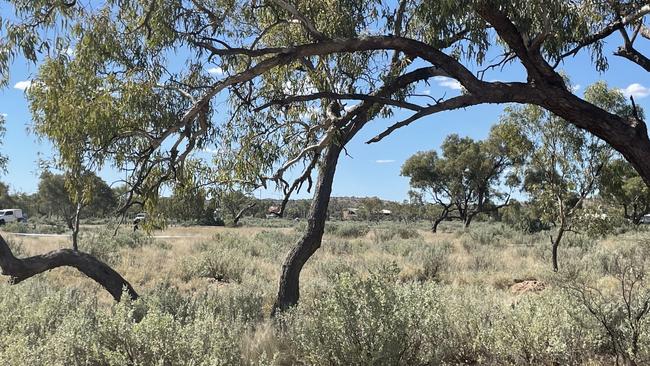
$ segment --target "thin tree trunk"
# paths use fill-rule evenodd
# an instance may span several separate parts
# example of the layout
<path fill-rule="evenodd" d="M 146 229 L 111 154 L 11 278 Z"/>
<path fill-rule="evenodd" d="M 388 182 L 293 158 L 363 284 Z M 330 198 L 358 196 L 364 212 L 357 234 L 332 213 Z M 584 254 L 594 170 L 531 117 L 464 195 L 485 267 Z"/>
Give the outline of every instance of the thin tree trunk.
<path fill-rule="evenodd" d="M 31 277 L 58 267 L 67 266 L 73 267 L 94 280 L 110 293 L 116 301 L 120 301 L 123 290 L 126 290 L 130 298 L 134 299 L 138 298 L 138 295 L 130 284 L 125 279 L 109 266 L 89 254 L 68 249 L 60 249 L 43 254 L 21 259 L 15 257 L 12 252 L 6 241 L 0 235 L 0 269 L 2 274 L 9 276 L 11 284 L 17 284 Z"/>
<path fill-rule="evenodd" d="M 332 143 L 328 148 L 323 160 L 319 168 L 319 175 L 309 214 L 305 233 L 289 253 L 283 263 L 277 298 L 272 311 L 272 316 L 297 304 L 300 295 L 299 286 L 300 272 L 307 261 L 321 245 L 333 181 L 338 160 L 342 147 Z"/>
<path fill-rule="evenodd" d="M 553 271 L 556 272 L 559 270 L 558 263 L 558 248 L 561 240 L 565 231 L 565 230 L 564 226 L 560 226 L 557 236 L 553 239 L 552 240 L 552 257 Z"/>
<path fill-rule="evenodd" d="M 73 249 L 74 251 L 78 251 L 78 237 L 80 225 L 80 219 L 81 207 L 82 209 L 81 203 L 78 203 L 77 206 L 73 220 L 72 229 L 72 243 Z"/>

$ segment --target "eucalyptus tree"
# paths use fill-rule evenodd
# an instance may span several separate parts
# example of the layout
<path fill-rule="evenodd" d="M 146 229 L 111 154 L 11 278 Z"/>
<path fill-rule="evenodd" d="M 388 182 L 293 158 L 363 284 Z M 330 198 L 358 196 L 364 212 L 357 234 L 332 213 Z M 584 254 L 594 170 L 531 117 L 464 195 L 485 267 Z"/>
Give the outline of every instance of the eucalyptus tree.
<path fill-rule="evenodd" d="M 638 174 L 627 161 L 620 158 L 614 160 L 605 166 L 601 175 L 599 185 L 599 196 L 603 198 L 607 202 L 623 209 L 623 217 L 629 220 L 637 226 L 640 222 L 644 215 L 650 213 L 650 190 Z"/>
<path fill-rule="evenodd" d="M 230 189 L 218 191 L 215 195 L 218 210 L 220 211 L 222 215 L 226 215 L 221 219 L 227 219 L 226 223 L 233 226 L 237 226 L 244 214 L 256 206 L 258 202 L 250 193 L 243 192 L 242 190 Z"/>
<path fill-rule="evenodd" d="M 533 147 L 525 174 L 523 185 L 524 190 L 530 197 L 530 202 L 539 214 L 542 222 L 555 226 L 556 230 L 555 234 L 550 236 L 552 248 L 552 262 L 554 271 L 558 271 L 558 247 L 565 233 L 578 230 L 575 224 L 583 206 L 585 200 L 595 192 L 599 176 L 609 157 L 610 153 L 608 146 L 594 137 L 557 117 L 535 106 L 508 110 L 508 117 L 517 119 L 519 124 L 523 122 L 523 131 L 531 140 Z"/>
<path fill-rule="evenodd" d="M 596 193 L 602 173 L 609 162 L 613 153 L 611 147 L 597 137 L 584 130 L 580 129 L 557 116 L 536 106 L 530 106 L 508 108 L 502 119 L 502 123 L 518 128 L 531 146 L 526 155 L 526 167 L 523 173 L 523 189 L 531 198 L 531 203 L 539 214 L 543 223 L 555 226 L 555 234 L 550 236 L 552 248 L 552 262 L 554 271 L 558 271 L 558 248 L 565 233 L 580 230 L 585 201 Z M 628 105 L 620 91 L 608 89 L 607 85 L 601 82 L 588 87 L 585 92 L 586 99 L 602 108 L 618 115 L 629 115 L 638 112 Z"/>
<path fill-rule="evenodd" d="M 650 145 L 644 121 L 638 115 L 622 116 L 611 113 L 573 94 L 558 70 L 565 60 L 579 53 L 591 53 L 595 71 L 606 71 L 608 55 L 603 52 L 604 39 L 622 39 L 617 54 L 648 70 L 646 58 L 637 45 L 649 36 L 644 22 L 650 7 L 644 0 L 598 2 L 590 1 L 536 0 L 524 2 L 509 0 L 413 1 L 381 2 L 372 1 L 258 0 L 169 1 L 109 0 L 99 4 L 81 1 L 9 0 L 17 16 L 3 20 L 0 71 L 5 78 L 11 61 L 20 53 L 33 62 L 46 55 L 29 92 L 37 129 L 55 142 L 64 163 L 74 156 L 82 156 L 85 163 L 129 168 L 130 203 L 153 201 L 162 186 L 179 180 L 197 150 L 219 145 L 213 166 L 199 165 L 203 180 L 216 184 L 232 181 L 253 186 L 275 184 L 288 196 L 299 190 L 315 188 L 306 232 L 288 255 L 282 270 L 276 309 L 284 309 L 298 302 L 300 270 L 320 245 L 337 161 L 349 141 L 374 118 L 391 117 L 396 109 L 413 112 L 367 142 L 379 142 L 398 129 L 439 112 L 487 103 L 523 103 L 537 105 L 602 138 L 623 154 L 648 183 L 650 179 L 650 161 L 645 158 Z M 464 87 L 460 95 L 427 100 L 416 95 L 418 84 L 438 76 L 453 78 Z M 524 67 L 526 80 L 485 82 L 483 75 L 498 67 Z M 502 58 L 491 65 L 485 56 L 500 53 Z"/>
<path fill-rule="evenodd" d="M 72 244 L 74 250 L 78 250 L 78 237 L 80 226 L 80 221 L 82 214 L 94 215 L 94 217 L 100 217 L 110 214 L 116 208 L 117 202 L 113 192 L 106 182 L 92 172 L 88 172 L 81 178 L 71 183 L 71 177 L 60 174 L 55 174 L 45 170 L 40 177 L 37 193 L 37 199 L 40 209 L 46 211 L 49 215 L 53 214 L 63 218 L 67 226 L 72 232 Z"/>
<path fill-rule="evenodd" d="M 437 208 L 437 215 L 432 218 L 432 231 L 435 233 L 440 222 L 447 219 L 459 219 L 468 228 L 474 218 L 477 214 L 495 211 L 508 204 L 510 194 L 502 191 L 503 186 L 514 187 L 517 182 L 508 171 L 515 171 L 518 165 L 523 162 L 523 153 L 528 147 L 527 141 L 510 126 L 497 124 L 492 129 L 489 137 L 483 141 L 476 141 L 468 137 L 462 138 L 455 134 L 446 137 L 441 147 L 441 156 L 434 150 L 416 153 L 403 164 L 401 174 L 410 178 L 411 187 L 421 192 L 422 196 L 427 196 Z"/>

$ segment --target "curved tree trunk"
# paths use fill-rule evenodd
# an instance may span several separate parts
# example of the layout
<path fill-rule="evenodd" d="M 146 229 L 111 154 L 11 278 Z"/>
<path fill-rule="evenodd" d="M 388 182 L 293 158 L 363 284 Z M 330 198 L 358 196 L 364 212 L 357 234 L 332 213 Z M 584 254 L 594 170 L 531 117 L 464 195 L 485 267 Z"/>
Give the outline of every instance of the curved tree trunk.
<path fill-rule="evenodd" d="M 432 233 L 437 233 L 437 229 L 440 222 L 444 220 L 444 218 L 436 218 L 432 223 L 431 229 Z"/>
<path fill-rule="evenodd" d="M 300 273 L 305 263 L 316 251 L 320 247 L 323 235 L 335 170 L 342 147 L 332 143 L 328 148 L 319 167 L 319 175 L 311 206 L 305 233 L 288 254 L 283 264 L 277 298 L 272 311 L 272 315 L 296 305 L 299 299 L 299 281 Z"/>
<path fill-rule="evenodd" d="M 89 254 L 69 249 L 60 249 L 44 254 L 21 259 L 15 257 L 4 238 L 0 235 L 0 269 L 2 274 L 10 277 L 10 281 L 13 285 L 19 283 L 36 275 L 58 267 L 67 266 L 73 267 L 94 280 L 107 290 L 113 297 L 116 301 L 120 301 L 124 288 L 132 299 L 138 298 L 138 295 L 130 284 L 125 279 L 109 266 Z"/>
<path fill-rule="evenodd" d="M 559 270 L 558 261 L 558 249 L 559 245 L 564 233 L 565 229 L 562 225 L 558 231 L 557 235 L 554 240 L 553 238 L 552 241 L 552 259 L 553 271 L 556 272 Z"/>
<path fill-rule="evenodd" d="M 432 233 L 436 233 L 438 227 L 440 223 L 448 217 L 449 213 L 449 206 L 444 206 L 443 204 L 443 210 L 441 214 L 435 219 L 433 220 L 431 229 Z"/>

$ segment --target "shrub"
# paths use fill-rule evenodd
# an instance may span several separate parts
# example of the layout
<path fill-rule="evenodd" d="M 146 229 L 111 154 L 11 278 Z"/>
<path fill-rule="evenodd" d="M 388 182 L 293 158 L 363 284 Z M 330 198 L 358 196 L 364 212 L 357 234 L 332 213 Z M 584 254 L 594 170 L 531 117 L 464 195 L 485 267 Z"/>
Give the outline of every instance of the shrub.
<path fill-rule="evenodd" d="M 186 259 L 181 263 L 181 279 L 186 282 L 193 278 L 208 278 L 220 282 L 240 282 L 245 271 L 243 262 L 240 256 L 233 251 L 229 250 L 223 250 L 213 249 L 202 253 L 195 257 Z"/>
<path fill-rule="evenodd" d="M 640 364 L 650 359 L 650 278 L 648 278 L 648 248 L 624 243 L 609 251 L 601 250 L 587 256 L 583 259 L 581 268 L 567 274 L 568 278 L 564 278 L 560 282 L 563 287 L 581 306 L 584 313 L 589 314 L 607 338 L 610 351 L 616 358 L 618 364 L 619 357 L 627 365 Z M 594 273 L 593 262 L 600 265 L 595 269 L 599 272 Z M 604 280 L 600 275 L 605 275 Z"/>
<path fill-rule="evenodd" d="M 344 223 L 331 223 L 326 226 L 326 232 L 332 235 L 344 238 L 358 238 L 366 236 L 370 230 L 369 226 L 365 224 L 356 223 L 352 222 L 346 222 Z"/>
<path fill-rule="evenodd" d="M 431 293 L 421 290 L 417 285 L 395 286 L 396 272 L 393 267 L 375 274 L 364 280 L 345 274 L 341 275 L 332 289 L 322 296 L 303 303 L 285 319 L 288 325 L 288 336 L 297 359 L 311 365 L 367 365 L 374 364 L 397 365 L 416 364 L 422 355 L 423 337 L 419 330 L 427 319 L 423 316 L 435 298 Z M 418 287 L 415 291 L 412 286 Z"/>
<path fill-rule="evenodd" d="M 419 238 L 420 236 L 419 232 L 414 228 L 401 226 L 403 227 L 398 227 L 396 231 L 396 235 L 402 239 L 406 239 Z"/>
<path fill-rule="evenodd" d="M 420 258 L 422 267 L 419 276 L 421 280 L 431 280 L 436 281 L 440 280 L 441 273 L 447 270 L 449 266 L 449 256 L 452 251 L 452 245 L 448 242 L 441 242 L 429 247 L 422 253 L 417 253 Z"/>
<path fill-rule="evenodd" d="M 119 232 L 115 235 L 108 229 L 104 231 L 96 233 L 91 232 L 83 233 L 80 237 L 80 250 L 84 251 L 109 264 L 115 264 L 121 259 L 120 251 L 127 248 L 134 249 L 153 244 L 155 239 L 140 232 Z"/>

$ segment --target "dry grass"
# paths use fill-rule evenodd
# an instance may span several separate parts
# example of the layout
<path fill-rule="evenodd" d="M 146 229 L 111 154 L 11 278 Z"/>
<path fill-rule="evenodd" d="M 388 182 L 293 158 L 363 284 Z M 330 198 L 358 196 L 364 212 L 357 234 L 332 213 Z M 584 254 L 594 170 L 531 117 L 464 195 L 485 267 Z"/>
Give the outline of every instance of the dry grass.
<path fill-rule="evenodd" d="M 338 274 L 345 271 L 365 276 L 383 265 L 394 264 L 400 269 L 400 278 L 406 281 L 419 279 L 423 268 L 423 253 L 430 248 L 451 244 L 451 252 L 441 260 L 445 262 L 439 281 L 455 286 L 468 285 L 486 285 L 502 290 L 513 284 L 515 279 L 528 278 L 542 279 L 548 276 L 550 266 L 543 253 L 548 251 L 547 243 L 518 243 L 498 235 L 493 238 L 494 243 L 481 243 L 476 240 L 477 232 L 485 231 L 488 226 L 477 222 L 467 233 L 452 227 L 435 234 L 423 229 L 416 229 L 418 237 L 410 239 L 392 238 L 382 243 L 374 230 L 359 238 L 343 238 L 330 234 L 325 235 L 322 247 L 305 267 L 302 275 L 303 293 L 318 292 Z M 240 238 L 246 247 L 228 249 L 222 253 L 239 257 L 244 275 L 241 282 L 258 281 L 266 283 L 268 303 L 272 301 L 283 258 L 298 237 L 300 230 L 292 227 L 273 228 L 261 227 L 189 227 L 177 226 L 149 233 L 163 239 L 153 239 L 154 244 L 136 248 L 119 248 L 119 260 L 112 265 L 143 294 L 164 283 L 171 284 L 188 293 L 198 293 L 231 284 L 198 277 L 183 281 L 183 267 L 190 261 L 206 255 L 201 248 L 210 247 L 222 250 L 223 237 Z M 70 269 L 52 270 L 47 276 L 54 284 L 82 289 L 91 293 L 97 293 L 101 301 L 110 303 L 110 297 L 90 280 Z M 20 244 L 27 256 L 69 246 L 69 239 L 64 237 L 20 237 L 10 233 L 1 234 Z M 82 228 L 85 233 L 101 232 L 102 227 L 89 225 Z M 273 237 L 264 238 L 265 233 L 280 233 L 278 244 Z M 384 232 L 390 231 L 393 226 L 378 224 Z M 119 235 L 130 235 L 130 229 L 124 228 Z M 268 246 L 274 246 L 275 251 L 269 251 Z"/>

